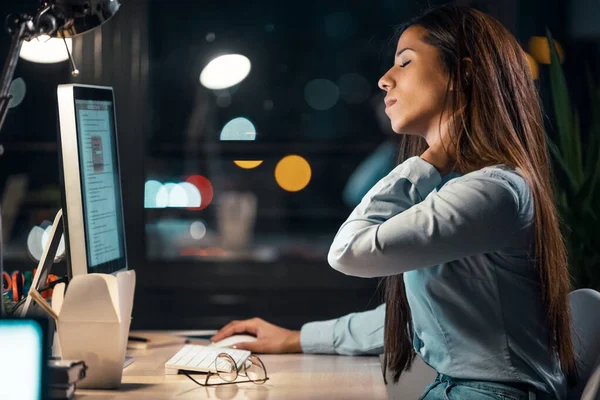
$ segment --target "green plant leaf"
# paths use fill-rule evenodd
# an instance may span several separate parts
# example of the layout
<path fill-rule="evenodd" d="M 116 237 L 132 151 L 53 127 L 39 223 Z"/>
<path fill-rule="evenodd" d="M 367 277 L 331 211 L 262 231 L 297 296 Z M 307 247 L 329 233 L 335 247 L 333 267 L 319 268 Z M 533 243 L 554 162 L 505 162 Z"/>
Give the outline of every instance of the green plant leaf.
<path fill-rule="evenodd" d="M 598 139 L 598 135 L 600 135 L 600 126 L 592 121 L 592 125 L 590 129 L 588 141 L 586 147 L 586 156 L 584 176 L 584 181 L 588 181 L 592 175 L 599 173 L 597 172 L 600 162 L 600 143 Z M 600 102 L 597 108 L 593 108 L 599 110 L 600 110 Z"/>
<path fill-rule="evenodd" d="M 582 188 L 586 191 L 583 200 L 583 207 L 600 208 L 600 198 L 597 192 L 599 186 L 600 176 L 600 86 L 596 85 L 588 63 L 586 66 L 586 71 L 589 99 L 591 107 L 591 118 L 589 135 L 586 147 L 586 160 L 584 168 L 584 178 Z"/>
<path fill-rule="evenodd" d="M 600 87 L 593 87 L 594 82 L 588 65 L 587 72 L 588 82 L 592 117 L 588 140 L 586 148 L 586 158 L 583 187 L 589 187 L 589 196 L 586 200 L 586 204 L 592 204 L 594 198 L 599 199 L 595 194 L 595 190 L 598 185 L 598 180 L 600 180 L 600 91 Z"/>
<path fill-rule="evenodd" d="M 590 207 L 590 208 L 594 205 L 598 206 L 599 199 L 596 190 L 598 186 L 598 182 L 600 179 L 600 148 L 597 151 L 598 156 L 596 160 L 594 172 L 588 177 L 585 180 L 581 187 L 579 195 L 583 207 Z"/>
<path fill-rule="evenodd" d="M 577 153 L 575 141 L 575 137 L 579 138 L 579 132 L 572 132 L 577 125 L 573 120 L 571 106 L 567 84 L 557 51 L 550 30 L 546 27 L 546 34 L 550 49 L 551 62 L 550 67 L 550 81 L 555 114 L 556 123 L 559 140 L 559 149 L 574 181 L 576 187 L 578 188 L 580 184 L 577 164 L 582 164 L 577 159 Z"/>
<path fill-rule="evenodd" d="M 571 133 L 574 150 L 573 169 L 573 173 L 574 177 L 580 186 L 583 182 L 583 161 L 581 149 L 580 121 L 578 110 L 574 110 L 573 109 L 572 119 L 573 127 Z"/>
<path fill-rule="evenodd" d="M 554 159 L 564 173 L 567 178 L 569 182 L 570 190 L 574 192 L 577 190 L 575 179 L 573 177 L 571 172 L 558 147 L 550 137 L 546 133 L 546 137 L 548 148 Z"/>

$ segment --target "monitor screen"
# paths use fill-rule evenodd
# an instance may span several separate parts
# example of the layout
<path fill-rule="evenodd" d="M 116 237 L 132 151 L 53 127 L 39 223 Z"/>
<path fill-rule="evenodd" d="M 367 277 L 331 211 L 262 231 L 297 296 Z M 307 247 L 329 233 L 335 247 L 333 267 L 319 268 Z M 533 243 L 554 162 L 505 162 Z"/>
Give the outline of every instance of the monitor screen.
<path fill-rule="evenodd" d="M 120 181 L 118 166 L 114 106 L 112 99 L 101 96 L 85 95 L 90 89 L 78 91 L 75 87 L 75 109 L 78 137 L 79 159 L 85 239 L 87 257 L 88 273 L 111 273 L 124 268 L 125 250 Z"/>

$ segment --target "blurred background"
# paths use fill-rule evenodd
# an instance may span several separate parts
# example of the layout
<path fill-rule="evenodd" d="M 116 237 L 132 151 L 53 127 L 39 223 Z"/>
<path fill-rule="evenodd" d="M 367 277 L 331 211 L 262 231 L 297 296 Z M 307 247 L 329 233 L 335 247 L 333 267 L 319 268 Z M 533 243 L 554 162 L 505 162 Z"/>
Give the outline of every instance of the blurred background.
<path fill-rule="evenodd" d="M 373 308 L 382 302 L 377 280 L 346 277 L 330 269 L 325 256 L 335 233 L 367 189 L 394 166 L 397 139 L 390 130 L 377 80 L 392 65 L 396 44 L 393 28 L 429 7 L 448 1 L 305 1 L 293 4 L 273 1 L 243 1 L 123 0 L 122 8 L 111 21 L 88 35 L 68 41 L 81 74 L 73 79 L 62 41 L 36 39 L 24 46 L 13 84 L 13 104 L 0 139 L 4 152 L 0 158 L 0 179 L 6 251 L 5 270 L 32 271 L 41 255 L 46 232 L 60 205 L 57 147 L 56 85 L 68 82 L 111 86 L 115 88 L 129 266 L 138 274 L 132 329 L 172 329 L 215 328 L 231 320 L 258 316 L 289 328 L 299 328 L 303 323 Z M 600 150 L 600 91 L 597 84 L 600 58 L 599 0 L 462 0 L 454 3 L 473 6 L 499 19 L 516 37 L 528 55 L 544 107 L 546 128 L 553 151 L 558 200 L 569 246 L 574 287 L 600 287 L 599 198 Z M 2 0 L 0 14 L 34 11 L 39 3 L 34 0 Z M 0 34 L 0 57 L 8 52 L 10 37 Z M 556 40 L 557 57 L 552 58 L 546 28 Z M 555 107 L 558 98 L 566 100 L 569 108 Z M 65 274 L 65 263 L 59 263 L 53 271 Z"/>

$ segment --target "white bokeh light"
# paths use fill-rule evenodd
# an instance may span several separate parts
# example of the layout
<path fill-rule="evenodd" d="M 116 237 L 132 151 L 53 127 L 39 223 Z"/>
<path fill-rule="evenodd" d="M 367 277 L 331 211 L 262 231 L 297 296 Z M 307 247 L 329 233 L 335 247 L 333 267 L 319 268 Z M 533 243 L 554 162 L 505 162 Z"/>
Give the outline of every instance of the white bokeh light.
<path fill-rule="evenodd" d="M 185 189 L 179 184 L 165 184 L 169 192 L 169 200 L 168 207 L 188 207 L 188 197 Z"/>
<path fill-rule="evenodd" d="M 9 108 L 14 108 L 21 104 L 26 94 L 26 86 L 25 81 L 21 78 L 17 78 L 11 84 L 10 93 L 12 97 L 10 101 Z"/>
<path fill-rule="evenodd" d="M 256 136 L 256 129 L 250 120 L 242 117 L 238 117 L 228 122 L 223 128 L 220 135 L 220 140 L 224 141 L 231 140 L 255 140 Z"/>
<path fill-rule="evenodd" d="M 194 240 L 201 240 L 206 235 L 207 231 L 205 224 L 201 221 L 194 221 L 190 226 L 190 234 Z"/>
<path fill-rule="evenodd" d="M 68 54 L 63 39 L 51 38 L 45 35 L 38 36 L 39 37 L 23 43 L 20 53 L 20 57 L 28 61 L 47 64 L 61 62 L 69 59 Z M 72 50 L 72 39 L 67 37 L 66 42 L 70 52 Z"/>
<path fill-rule="evenodd" d="M 156 204 L 156 208 L 164 208 L 168 206 L 169 202 L 169 192 L 168 188 L 163 185 L 162 185 L 156 195 L 156 199 L 155 204 Z"/>
<path fill-rule="evenodd" d="M 44 229 L 38 226 L 34 226 L 31 230 L 28 235 L 27 242 L 27 248 L 30 255 L 34 260 L 39 261 L 43 253 L 42 238 L 44 234 Z"/>
<path fill-rule="evenodd" d="M 201 196 L 200 192 L 197 187 L 192 184 L 188 182 L 183 182 L 178 185 L 185 190 L 187 197 L 187 207 L 200 207 L 201 203 Z"/>
<path fill-rule="evenodd" d="M 41 244 L 42 252 L 46 247 L 50 238 L 51 231 L 52 229 L 52 225 L 49 225 L 44 231 L 41 238 Z M 63 257 L 65 252 L 64 235 L 61 235 L 61 237 L 55 257 L 55 260 L 59 260 Z M 40 259 L 43 254 L 43 252 L 40 256 Z"/>
<path fill-rule="evenodd" d="M 157 205 L 158 195 L 163 186 L 159 181 L 153 180 L 148 180 L 145 184 L 144 207 L 147 208 L 162 208 Z"/>
<path fill-rule="evenodd" d="M 247 77 L 251 69 L 251 64 L 248 58 L 239 54 L 230 54 L 218 57 L 209 62 L 200 75 L 200 83 L 206 88 L 214 90 L 226 89 L 239 83 Z"/>

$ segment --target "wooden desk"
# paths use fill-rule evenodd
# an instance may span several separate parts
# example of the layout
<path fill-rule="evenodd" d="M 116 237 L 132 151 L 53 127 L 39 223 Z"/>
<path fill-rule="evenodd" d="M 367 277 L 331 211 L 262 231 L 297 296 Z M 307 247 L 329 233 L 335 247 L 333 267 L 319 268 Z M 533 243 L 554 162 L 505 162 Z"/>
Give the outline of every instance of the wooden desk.
<path fill-rule="evenodd" d="M 134 362 L 124 370 L 121 389 L 116 391 L 77 390 L 75 399 L 126 399 L 130 400 L 143 399 L 206 399 L 229 400 L 243 399 L 247 400 L 302 399 L 387 399 L 386 388 L 383 381 L 379 357 L 355 357 L 299 354 L 295 355 L 259 355 L 266 367 L 270 379 L 263 385 L 257 385 L 250 383 L 212 387 L 201 387 L 183 375 L 164 375 L 164 365 L 182 346 L 178 345 L 148 350 L 128 351 L 128 355 L 136 357 Z"/>

